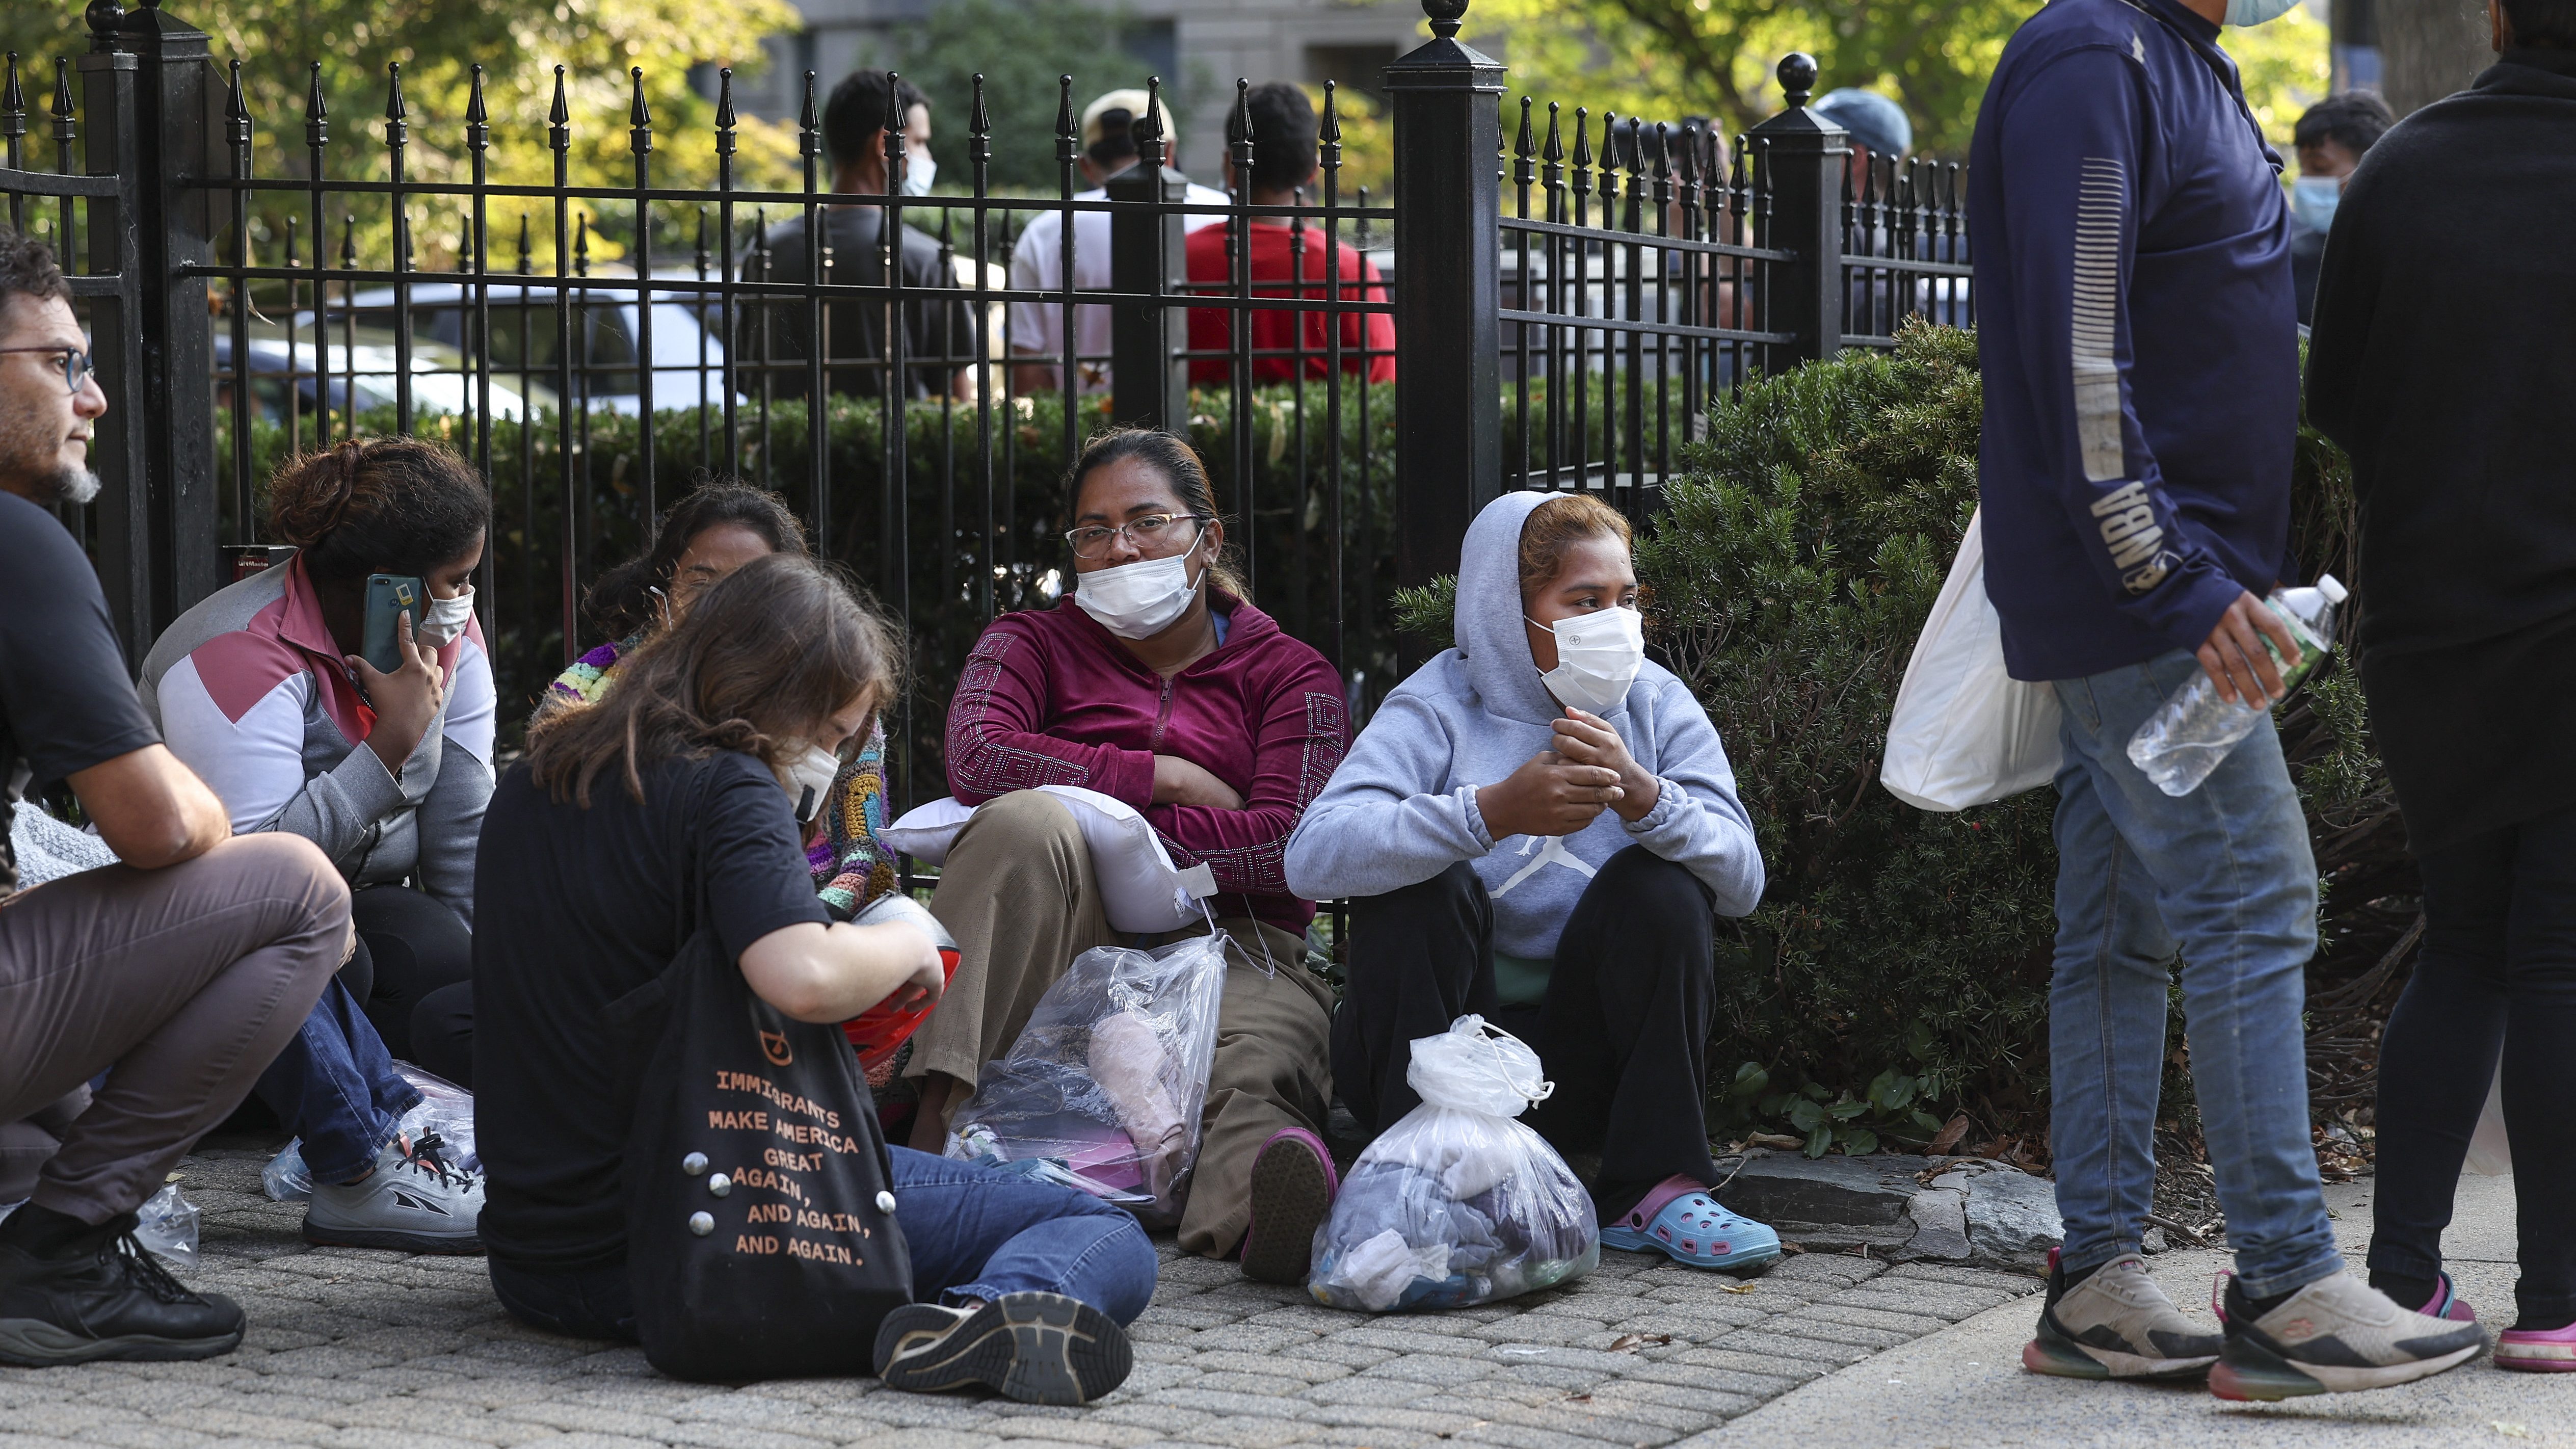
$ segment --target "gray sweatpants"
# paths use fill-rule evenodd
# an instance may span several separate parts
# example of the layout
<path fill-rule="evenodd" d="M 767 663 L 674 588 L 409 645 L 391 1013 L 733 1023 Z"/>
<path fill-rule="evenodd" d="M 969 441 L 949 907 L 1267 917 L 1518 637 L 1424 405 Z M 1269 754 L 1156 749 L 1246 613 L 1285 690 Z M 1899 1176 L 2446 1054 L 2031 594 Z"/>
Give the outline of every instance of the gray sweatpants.
<path fill-rule="evenodd" d="M 0 900 L 0 1203 L 24 1197 L 94 1225 L 137 1208 L 202 1134 L 228 1115 L 295 1034 L 349 949 L 349 891 L 320 849 L 300 837 L 273 833 L 230 839 L 191 861 L 151 872 L 115 865 L 61 879 Z M 92 1100 L 85 1084 L 104 1070 L 108 1078 Z"/>

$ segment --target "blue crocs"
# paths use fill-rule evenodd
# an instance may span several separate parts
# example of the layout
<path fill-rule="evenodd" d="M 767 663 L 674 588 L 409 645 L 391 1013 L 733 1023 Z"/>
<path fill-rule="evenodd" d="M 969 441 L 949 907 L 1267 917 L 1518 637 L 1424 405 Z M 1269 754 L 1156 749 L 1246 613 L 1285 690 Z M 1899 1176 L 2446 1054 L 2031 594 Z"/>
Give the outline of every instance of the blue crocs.
<path fill-rule="evenodd" d="M 1601 1246 L 1631 1251 L 1658 1251 L 1685 1265 L 1715 1269 L 1741 1269 L 1778 1259 L 1782 1251 L 1777 1233 L 1768 1226 L 1730 1212 L 1709 1196 L 1703 1183 L 1677 1175 L 1656 1186 L 1616 1223 L 1602 1228 Z"/>

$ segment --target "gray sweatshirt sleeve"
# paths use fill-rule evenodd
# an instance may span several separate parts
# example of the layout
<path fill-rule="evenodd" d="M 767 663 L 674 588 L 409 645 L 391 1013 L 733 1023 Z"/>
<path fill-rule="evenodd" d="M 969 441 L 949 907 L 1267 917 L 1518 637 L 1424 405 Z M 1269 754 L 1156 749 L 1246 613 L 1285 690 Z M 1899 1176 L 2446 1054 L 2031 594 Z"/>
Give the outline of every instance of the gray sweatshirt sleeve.
<path fill-rule="evenodd" d="M 378 837 L 377 827 L 399 813 L 408 799 L 400 784 L 372 750 L 360 743 L 330 770 L 312 776 L 272 816 L 251 827 L 252 832 L 275 831 L 298 835 L 315 842 L 345 878 L 355 873 Z M 420 757 L 417 751 L 405 768 L 415 768 Z"/>
<path fill-rule="evenodd" d="M 482 820 L 493 790 L 493 777 L 476 755 L 450 740 L 441 753 L 438 775 L 417 813 L 419 883 L 426 892 L 458 912 L 470 928 L 474 920 L 474 867 Z"/>
<path fill-rule="evenodd" d="M 1285 862 L 1288 886 L 1300 898 L 1314 900 L 1381 894 L 1432 878 L 1454 862 L 1482 857 L 1493 848 L 1468 785 L 1445 791 L 1454 756 L 1445 722 L 1421 697 L 1400 693 L 1390 696 L 1364 729 L 1324 790 L 1308 808 L 1288 843 Z"/>
<path fill-rule="evenodd" d="M 1649 765 L 1662 783 L 1655 808 L 1637 822 L 1623 822 L 1626 833 L 1653 853 L 1685 867 L 1713 892 L 1716 913 L 1734 918 L 1752 913 L 1765 887 L 1765 871 L 1749 816 L 1737 795 L 1733 774 L 1716 730 L 1686 686 L 1675 679 L 1653 696 L 1657 758 Z"/>

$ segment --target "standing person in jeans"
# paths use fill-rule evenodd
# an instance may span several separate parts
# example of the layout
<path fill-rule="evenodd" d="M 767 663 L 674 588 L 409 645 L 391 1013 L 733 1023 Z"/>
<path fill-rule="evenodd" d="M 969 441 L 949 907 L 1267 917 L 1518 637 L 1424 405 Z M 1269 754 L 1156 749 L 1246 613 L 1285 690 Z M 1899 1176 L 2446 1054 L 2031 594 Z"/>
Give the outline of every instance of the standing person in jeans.
<path fill-rule="evenodd" d="M 635 1340 L 630 1278 L 658 1265 L 629 1260 L 622 1175 L 635 1102 L 610 1004 L 656 980 L 699 928 L 710 928 L 756 994 L 796 1020 L 840 1023 L 886 1001 L 904 1007 L 939 998 L 945 973 L 929 935 L 909 923 L 839 923 L 815 894 L 793 809 L 819 761 L 855 750 L 894 691 L 900 663 L 895 631 L 830 570 L 800 554 L 777 554 L 752 561 L 707 591 L 681 620 L 620 659 L 618 684 L 597 704 L 548 714 L 495 794 L 477 871 L 484 922 L 476 937 L 478 1144 L 491 1179 L 485 1223 L 494 1291 L 514 1316 L 547 1330 L 588 1338 Z M 928 1391 L 980 1382 L 1023 1400 L 1070 1405 L 1115 1389 L 1132 1362 L 1123 1330 L 1152 1297 L 1156 1257 L 1142 1231 L 1124 1211 L 1081 1192 L 893 1147 L 892 1180 L 918 1300 L 887 1317 L 876 1346 L 876 1369 L 891 1387 Z"/>
<path fill-rule="evenodd" d="M 497 696 L 470 595 L 492 516 L 488 487 L 444 446 L 402 438 L 355 439 L 288 463 L 271 482 L 271 534 L 297 547 L 294 559 L 213 593 L 171 624 L 145 659 L 141 699 L 178 756 L 217 790 L 240 832 L 297 834 L 318 844 L 352 886 L 359 947 L 288 1050 L 262 1075 L 256 1092 L 299 1137 L 314 1187 L 303 1230 L 307 1242 L 435 1253 L 479 1253 L 480 1182 L 445 1159 L 435 1133 L 410 1141 L 398 1122 L 422 1097 L 393 1064 L 420 1057 L 411 1026 L 424 997 L 471 972 L 472 857 L 490 787 Z M 398 668 L 383 674 L 361 658 L 369 575 L 418 577 L 427 592 L 418 617 L 397 620 Z"/>
<path fill-rule="evenodd" d="M 1979 462 L 1987 579 L 2012 677 L 2052 683 L 2065 711 L 2055 835 L 2060 855 L 2050 1051 L 2057 1197 L 2067 1230 L 2026 1367 L 2083 1378 L 2195 1375 L 2206 1368 L 2220 1397 L 2267 1399 L 2404 1382 L 2456 1365 L 2484 1344 L 2479 1329 L 2407 1312 L 2342 1268 L 2311 1149 L 2302 1022 L 2304 968 L 2314 949 L 2317 882 L 2302 810 L 2268 719 L 2191 795 L 2168 798 L 2126 759 L 2126 742 L 2167 697 L 2204 670 L 2225 700 L 2270 702 L 2281 688 L 2267 644 L 2295 660 L 2294 638 L 2263 603 L 2285 560 L 2298 389 L 2288 218 L 2277 169 L 2218 39 L 2227 0 L 2058 0 L 2019 28 L 1990 83 L 1972 144 L 1969 190 L 1987 412 Z M 2225 1294 L 2223 1338 L 2188 1321 L 2148 1278 L 2138 1251 L 2154 1183 L 2153 1134 L 2177 950 L 2196 1095 L 2238 1269 Z"/>
<path fill-rule="evenodd" d="M 0 1205 L 26 1201 L 0 1221 L 0 1362 L 32 1367 L 110 1359 L 198 1359 L 230 1351 L 242 1338 L 244 1315 L 230 1299 L 187 1291 L 133 1240 L 137 1209 L 200 1136 L 230 1113 L 297 1028 L 349 948 L 348 889 L 311 843 L 287 837 L 232 838 L 223 803 L 165 749 L 135 695 L 95 572 L 49 507 L 88 502 L 100 485 L 85 463 L 93 423 L 107 410 L 64 279 L 47 247 L 0 229 L 0 783 Z M 7 826 L 27 779 L 64 781 L 121 862 L 18 892 Z"/>
<path fill-rule="evenodd" d="M 2518 1317 L 2493 1350 L 2499 1368 L 2576 1372 L 2576 1121 L 2567 1110 L 2576 1043 L 2576 511 L 2576 337 L 2576 282 L 2563 239 L 2576 214 L 2576 0 L 2504 0 L 2493 11 L 2498 62 L 2469 89 L 2413 114 L 2377 146 L 2350 181 L 2325 255 L 2307 380 L 2310 416 L 2351 455 L 2362 512 L 2360 653 L 2374 741 L 2389 771 L 2423 877 L 2424 947 L 2382 1038 L 2370 1280 L 2398 1303 L 2436 1314 L 2456 1304 L 2440 1251 L 2467 1145 L 2500 1057 L 2519 1213 Z M 2477 347 L 2456 346 L 2460 318 L 2480 325 Z"/>

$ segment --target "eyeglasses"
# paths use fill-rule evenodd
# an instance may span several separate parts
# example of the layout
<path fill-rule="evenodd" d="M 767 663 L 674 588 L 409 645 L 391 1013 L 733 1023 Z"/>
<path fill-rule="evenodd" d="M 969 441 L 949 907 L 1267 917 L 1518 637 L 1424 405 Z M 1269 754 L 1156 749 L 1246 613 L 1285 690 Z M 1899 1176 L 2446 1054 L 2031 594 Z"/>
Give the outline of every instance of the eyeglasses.
<path fill-rule="evenodd" d="M 1114 538 L 1122 534 L 1137 551 L 1145 555 L 1159 557 L 1182 544 L 1184 536 L 1173 531 L 1182 523 L 1204 526 L 1206 519 L 1196 515 L 1153 514 L 1137 518 L 1115 527 L 1087 526 L 1069 530 L 1063 535 L 1078 560 L 1094 560 L 1106 555 Z"/>
<path fill-rule="evenodd" d="M 68 391 L 76 395 L 93 373 L 95 365 L 94 355 L 86 350 L 54 346 L 28 346 L 22 347 L 0 348 L 0 354 L 26 353 L 59 355 L 62 359 L 62 368 Z"/>

